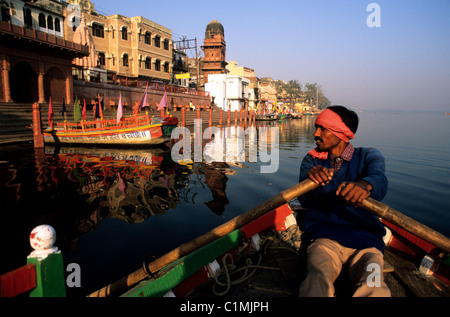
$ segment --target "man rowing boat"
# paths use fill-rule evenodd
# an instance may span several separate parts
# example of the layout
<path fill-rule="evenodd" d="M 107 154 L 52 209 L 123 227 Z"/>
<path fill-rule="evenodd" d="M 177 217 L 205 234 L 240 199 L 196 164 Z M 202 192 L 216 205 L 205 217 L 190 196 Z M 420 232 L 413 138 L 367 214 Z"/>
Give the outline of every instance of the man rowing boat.
<path fill-rule="evenodd" d="M 316 120 L 316 131 L 314 135 L 317 147 L 306 155 L 301 164 L 299 181 L 303 181 L 308 178 L 322 186 L 298 198 L 303 207 L 308 209 L 305 221 L 304 240 L 311 242 L 307 250 L 307 275 L 300 288 L 299 296 L 335 296 L 334 283 L 345 264 L 348 268 L 349 277 L 354 287 L 353 296 L 390 296 L 390 290 L 384 282 L 382 270 L 384 263 L 383 257 L 385 229 L 376 216 L 357 206 L 369 196 L 380 201 L 387 192 L 388 183 L 385 173 L 385 160 L 381 153 L 373 148 L 354 148 L 350 142 L 357 130 L 359 119 L 356 113 L 342 106 L 331 106 L 320 113 Z M 374 274 L 378 274 L 374 280 Z"/>

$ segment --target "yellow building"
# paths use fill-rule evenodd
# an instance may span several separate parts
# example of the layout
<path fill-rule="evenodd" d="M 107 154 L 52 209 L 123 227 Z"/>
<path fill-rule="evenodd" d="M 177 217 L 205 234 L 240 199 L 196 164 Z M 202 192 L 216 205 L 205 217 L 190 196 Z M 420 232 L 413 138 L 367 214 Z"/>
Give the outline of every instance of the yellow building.
<path fill-rule="evenodd" d="M 277 99 L 277 91 L 275 86 L 275 82 L 272 78 L 268 77 L 265 77 L 260 79 L 259 83 L 261 104 L 266 106 L 266 110 L 273 110 L 275 105 L 276 105 Z"/>
<path fill-rule="evenodd" d="M 68 0 L 63 11 L 66 18 L 65 29 L 66 40 L 77 42 L 82 38 L 88 42 L 93 41 L 92 51 L 95 55 L 94 62 L 79 62 L 80 67 L 76 76 L 90 76 L 84 80 L 104 82 L 106 77 L 108 82 L 114 82 L 132 79 L 139 79 L 157 81 L 167 83 L 171 80 L 172 58 L 172 31 L 167 28 L 140 16 L 130 18 L 117 14 L 106 16 L 96 12 L 94 4 L 88 0 Z M 80 73 L 82 68 L 85 73 Z M 83 28 L 88 31 L 83 32 Z"/>

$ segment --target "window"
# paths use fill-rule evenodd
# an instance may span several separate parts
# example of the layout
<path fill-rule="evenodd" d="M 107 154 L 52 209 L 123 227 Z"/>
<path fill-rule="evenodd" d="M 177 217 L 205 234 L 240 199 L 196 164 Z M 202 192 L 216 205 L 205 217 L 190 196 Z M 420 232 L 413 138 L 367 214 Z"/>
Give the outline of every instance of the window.
<path fill-rule="evenodd" d="M 1 20 L 5 22 L 10 22 L 11 19 L 10 14 L 10 9 L 7 3 L 3 1 L 0 2 L 1 10 Z"/>
<path fill-rule="evenodd" d="M 165 50 L 169 50 L 169 42 L 166 38 L 164 41 L 164 48 Z"/>
<path fill-rule="evenodd" d="M 150 32 L 146 32 L 145 35 L 145 41 L 144 39 L 145 44 L 151 45 L 151 34 Z"/>
<path fill-rule="evenodd" d="M 110 27 L 111 31 L 111 36 L 113 40 L 115 38 L 114 31 L 115 31 L 113 26 L 111 25 Z"/>
<path fill-rule="evenodd" d="M 160 46 L 160 36 L 155 36 L 154 41 L 154 46 L 159 48 Z"/>
<path fill-rule="evenodd" d="M 161 69 L 161 64 L 160 60 L 156 60 L 155 63 L 155 69 L 156 71 L 160 71 Z"/>
<path fill-rule="evenodd" d="M 168 73 L 169 71 L 169 63 L 166 62 L 164 65 L 164 72 Z"/>
<path fill-rule="evenodd" d="M 55 26 L 55 30 L 56 32 L 60 32 L 61 31 L 60 24 L 60 20 L 57 18 L 56 17 L 54 22 Z"/>
<path fill-rule="evenodd" d="M 44 14 L 42 13 L 40 13 L 39 16 L 39 26 L 43 28 L 46 28 L 46 19 Z"/>
<path fill-rule="evenodd" d="M 145 60 L 145 69 L 151 69 L 151 58 L 147 57 Z"/>
<path fill-rule="evenodd" d="M 123 65 L 124 67 L 128 67 L 129 65 L 129 61 L 128 54 L 124 54 L 123 57 Z"/>
<path fill-rule="evenodd" d="M 122 40 L 128 40 L 128 29 L 125 27 L 123 27 L 122 30 Z"/>
<path fill-rule="evenodd" d="M 32 28 L 32 20 L 31 9 L 27 8 L 23 8 L 24 21 L 25 27 Z"/>
<path fill-rule="evenodd" d="M 99 52 L 98 55 L 98 65 L 103 66 L 105 66 L 106 62 L 105 53 L 101 52 Z"/>
<path fill-rule="evenodd" d="M 104 38 L 104 26 L 100 24 L 96 23 L 93 23 L 92 26 L 92 35 L 96 37 Z"/>
<path fill-rule="evenodd" d="M 53 20 L 52 16 L 48 16 L 47 19 L 47 27 L 49 30 L 53 30 L 54 26 L 53 28 Z"/>

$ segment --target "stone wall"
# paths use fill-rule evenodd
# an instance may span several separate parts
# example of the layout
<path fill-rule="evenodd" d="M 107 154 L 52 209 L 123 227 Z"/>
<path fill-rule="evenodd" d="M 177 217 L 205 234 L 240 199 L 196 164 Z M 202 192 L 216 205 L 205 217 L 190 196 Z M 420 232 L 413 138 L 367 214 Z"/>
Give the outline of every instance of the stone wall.
<path fill-rule="evenodd" d="M 86 98 L 86 104 L 92 104 L 95 99 L 100 95 L 100 98 L 104 98 L 104 105 L 106 109 L 111 105 L 117 105 L 119 100 L 119 92 L 121 93 L 123 104 L 127 106 L 134 106 L 143 96 L 145 89 L 141 88 L 121 86 L 110 84 L 90 82 L 74 80 L 73 84 L 74 92 L 74 98 L 76 97 L 81 101 Z M 193 94 L 168 92 L 168 102 L 170 104 L 172 97 L 175 105 L 188 105 L 191 100 L 194 105 L 205 106 L 209 106 L 211 102 L 209 96 L 200 96 Z M 164 90 L 153 90 L 149 88 L 147 98 L 147 104 L 154 109 L 160 102 L 164 94 Z"/>

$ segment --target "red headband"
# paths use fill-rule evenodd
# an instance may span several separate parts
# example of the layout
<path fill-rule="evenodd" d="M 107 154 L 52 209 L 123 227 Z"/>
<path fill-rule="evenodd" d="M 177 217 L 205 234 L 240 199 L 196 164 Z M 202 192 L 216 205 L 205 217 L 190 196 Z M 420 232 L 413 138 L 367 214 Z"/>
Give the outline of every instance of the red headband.
<path fill-rule="evenodd" d="M 316 119 L 316 124 L 321 126 L 328 130 L 336 136 L 345 142 L 349 142 L 349 140 L 354 138 L 354 133 L 347 127 L 338 114 L 333 111 L 329 109 L 326 109 L 320 113 Z"/>
<path fill-rule="evenodd" d="M 345 142 L 349 142 L 349 139 L 354 139 L 354 134 L 344 123 L 339 115 L 330 109 L 326 109 L 320 113 L 316 119 L 316 124 L 321 126 L 327 129 L 336 136 Z M 315 149 L 308 152 L 313 158 L 317 158 L 325 161 L 328 157 L 328 152 L 320 152 Z"/>

